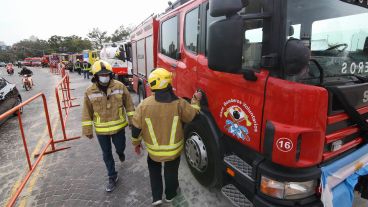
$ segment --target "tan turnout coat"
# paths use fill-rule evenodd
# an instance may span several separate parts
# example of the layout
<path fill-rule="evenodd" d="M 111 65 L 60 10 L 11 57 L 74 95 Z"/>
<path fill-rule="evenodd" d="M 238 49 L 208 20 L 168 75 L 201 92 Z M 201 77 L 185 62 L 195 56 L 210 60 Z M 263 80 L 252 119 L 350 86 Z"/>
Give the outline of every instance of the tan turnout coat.
<path fill-rule="evenodd" d="M 184 140 L 183 123 L 191 122 L 199 111 L 199 105 L 192 100 L 192 105 L 183 99 L 180 98 L 170 103 L 161 103 L 156 101 L 154 95 L 147 98 L 137 107 L 135 115 L 133 117 L 133 125 L 137 128 L 142 130 L 139 137 L 135 138 L 132 137 L 132 141 L 133 145 L 140 145 L 142 138 L 151 159 L 157 162 L 164 162 L 173 160 L 179 156 L 180 156 L 184 146 Z"/>
<path fill-rule="evenodd" d="M 129 92 L 125 85 L 115 80 L 111 80 L 107 90 L 107 95 L 102 92 L 98 87 L 96 83 L 92 84 L 86 91 L 84 97 L 83 111 L 82 118 L 82 131 L 83 135 L 93 135 L 93 125 L 95 128 L 96 134 L 103 135 L 110 135 L 115 134 L 128 125 L 128 119 L 130 124 L 132 117 L 134 114 L 134 106 Z"/>

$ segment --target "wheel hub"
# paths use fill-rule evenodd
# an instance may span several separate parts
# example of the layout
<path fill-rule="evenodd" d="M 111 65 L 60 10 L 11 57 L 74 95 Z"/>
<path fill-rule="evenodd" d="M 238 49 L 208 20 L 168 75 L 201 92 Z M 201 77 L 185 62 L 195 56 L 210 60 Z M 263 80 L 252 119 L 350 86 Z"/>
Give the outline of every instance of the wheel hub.
<path fill-rule="evenodd" d="M 194 168 L 202 172 L 206 170 L 208 163 L 207 153 L 206 148 L 202 139 L 198 134 L 194 133 L 193 133 L 190 138 L 187 139 L 185 149 L 186 155 L 190 165 Z"/>

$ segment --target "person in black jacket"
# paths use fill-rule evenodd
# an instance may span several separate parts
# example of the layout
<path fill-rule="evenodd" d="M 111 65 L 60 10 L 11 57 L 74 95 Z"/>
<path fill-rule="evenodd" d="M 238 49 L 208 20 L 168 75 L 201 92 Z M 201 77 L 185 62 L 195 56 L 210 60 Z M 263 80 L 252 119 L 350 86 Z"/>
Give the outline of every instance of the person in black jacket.
<path fill-rule="evenodd" d="M 23 67 L 22 70 L 17 74 L 24 76 L 22 75 L 27 75 L 28 79 L 29 79 L 32 86 L 34 86 L 34 84 L 31 76 L 33 75 L 33 72 L 29 69 L 27 67 Z"/>

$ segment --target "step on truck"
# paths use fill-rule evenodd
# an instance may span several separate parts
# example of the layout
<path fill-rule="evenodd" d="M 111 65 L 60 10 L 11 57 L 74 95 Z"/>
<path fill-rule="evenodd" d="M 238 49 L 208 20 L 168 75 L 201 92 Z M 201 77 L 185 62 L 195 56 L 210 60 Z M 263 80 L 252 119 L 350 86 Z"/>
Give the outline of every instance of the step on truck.
<path fill-rule="evenodd" d="M 182 0 L 171 4 L 164 14 L 150 16 L 131 33 L 134 89 L 142 99 L 150 95 L 147 77 L 154 68 L 160 67 L 170 70 L 173 75 L 173 89 L 177 95 L 189 100 L 197 89 L 203 90 L 204 98 L 201 103 L 201 119 L 185 126 L 185 156 L 192 173 L 202 185 L 210 187 L 221 186 L 223 194 L 238 206 L 278 207 L 283 206 L 340 206 L 336 202 L 352 201 L 354 188 L 342 190 L 344 183 L 356 175 L 356 195 L 368 198 L 367 176 L 360 170 L 367 168 L 368 158 L 368 77 L 368 25 L 365 21 L 368 17 L 368 2 L 364 0 L 355 1 L 349 0 L 211 0 Z"/>

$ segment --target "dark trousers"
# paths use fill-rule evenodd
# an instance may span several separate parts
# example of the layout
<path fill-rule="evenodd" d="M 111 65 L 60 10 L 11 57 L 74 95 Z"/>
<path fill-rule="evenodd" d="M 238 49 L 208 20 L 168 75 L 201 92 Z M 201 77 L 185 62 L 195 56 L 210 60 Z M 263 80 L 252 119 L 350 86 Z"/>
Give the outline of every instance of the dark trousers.
<path fill-rule="evenodd" d="M 98 140 L 103 153 L 103 159 L 105 163 L 108 172 L 108 176 L 111 178 L 115 178 L 117 175 L 117 173 L 115 169 L 115 163 L 113 158 L 111 140 L 114 145 L 116 150 L 116 153 L 120 156 L 124 155 L 124 152 L 126 145 L 125 141 L 126 143 L 125 130 L 123 129 L 117 133 L 113 135 L 97 135 Z"/>
<path fill-rule="evenodd" d="M 164 162 L 164 171 L 165 187 L 165 191 L 166 199 L 170 199 L 174 198 L 177 194 L 177 190 L 179 186 L 178 177 L 178 170 L 180 162 L 180 155 L 179 157 L 172 161 Z M 157 162 L 153 161 L 148 155 L 147 159 L 149 171 L 151 187 L 153 199 L 153 202 L 157 201 L 162 199 L 163 189 L 162 177 L 161 173 L 162 169 L 162 166 L 161 162 Z"/>
<path fill-rule="evenodd" d="M 89 79 L 89 71 L 87 70 L 83 70 L 84 78 L 85 80 L 86 78 Z"/>

